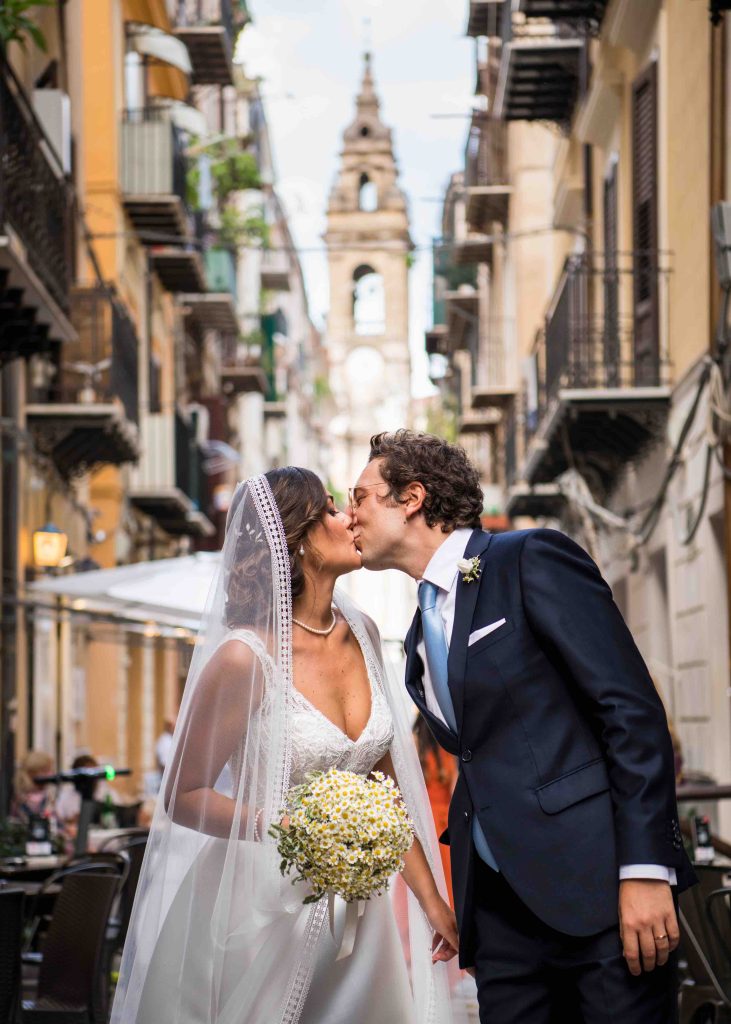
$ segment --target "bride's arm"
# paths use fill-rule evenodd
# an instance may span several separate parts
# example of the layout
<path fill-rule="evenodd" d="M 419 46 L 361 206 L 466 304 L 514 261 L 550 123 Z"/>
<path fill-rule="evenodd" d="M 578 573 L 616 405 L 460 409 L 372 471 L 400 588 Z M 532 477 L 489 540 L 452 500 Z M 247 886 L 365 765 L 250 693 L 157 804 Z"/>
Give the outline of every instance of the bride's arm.
<path fill-rule="evenodd" d="M 249 719 L 261 702 L 264 682 L 260 662 L 249 646 L 231 639 L 219 648 L 204 667 L 196 684 L 194 695 L 174 751 L 164 791 L 165 809 L 174 822 L 211 836 L 229 838 L 235 825 L 237 801 L 215 790 L 214 786 L 228 760 L 240 744 L 247 730 Z M 241 808 L 238 832 L 240 838 L 246 837 L 248 821 L 247 805 Z"/>
<path fill-rule="evenodd" d="M 432 949 L 434 961 L 448 961 L 458 953 L 459 941 L 455 915 L 448 903 L 441 896 L 419 839 L 415 837 L 412 846 L 404 856 L 403 878 L 416 897 L 435 933 Z M 398 781 L 390 753 L 386 753 L 375 768 Z"/>

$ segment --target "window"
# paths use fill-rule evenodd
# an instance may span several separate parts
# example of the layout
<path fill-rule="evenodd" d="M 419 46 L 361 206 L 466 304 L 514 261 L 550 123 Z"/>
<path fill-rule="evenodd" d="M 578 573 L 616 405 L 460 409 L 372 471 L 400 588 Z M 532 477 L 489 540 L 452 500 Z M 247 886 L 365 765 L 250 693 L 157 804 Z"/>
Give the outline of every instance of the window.
<path fill-rule="evenodd" d="M 359 335 L 372 335 L 383 334 L 385 329 L 385 298 L 383 278 L 370 265 L 360 265 L 353 273 L 353 313 L 355 333 Z"/>
<path fill-rule="evenodd" d="M 367 174 L 363 173 L 360 178 L 359 187 L 359 209 L 366 212 L 372 212 L 377 209 L 378 201 L 377 187 L 369 178 Z"/>

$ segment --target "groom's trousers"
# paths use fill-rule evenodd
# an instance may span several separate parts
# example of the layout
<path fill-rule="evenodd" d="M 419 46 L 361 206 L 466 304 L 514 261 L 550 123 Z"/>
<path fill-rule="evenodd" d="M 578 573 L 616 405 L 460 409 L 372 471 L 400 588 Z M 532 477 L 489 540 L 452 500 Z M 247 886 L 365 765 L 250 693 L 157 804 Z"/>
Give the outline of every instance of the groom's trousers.
<path fill-rule="evenodd" d="M 594 936 L 578 938 L 557 932 L 538 919 L 517 896 L 504 879 L 475 856 L 474 919 L 476 946 L 475 960 L 481 1024 L 675 1024 L 677 1020 L 677 956 L 673 953 L 666 965 L 636 977 L 630 974 L 623 956 L 617 927 Z"/>

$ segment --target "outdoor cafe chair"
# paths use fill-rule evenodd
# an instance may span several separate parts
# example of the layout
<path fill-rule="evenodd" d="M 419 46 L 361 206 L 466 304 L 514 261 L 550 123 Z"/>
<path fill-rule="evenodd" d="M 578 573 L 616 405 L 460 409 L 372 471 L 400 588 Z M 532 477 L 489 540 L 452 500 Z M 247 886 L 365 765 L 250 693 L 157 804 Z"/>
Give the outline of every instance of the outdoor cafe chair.
<path fill-rule="evenodd" d="M 149 834 L 148 830 L 130 830 L 111 837 L 105 841 L 99 852 L 104 853 L 112 851 L 127 856 L 129 860 L 129 873 L 120 895 L 120 904 L 118 910 L 119 926 L 116 944 L 116 948 L 122 948 L 126 937 Z"/>
<path fill-rule="evenodd" d="M 41 963 L 43 952 L 39 947 L 42 943 L 42 934 L 44 927 L 48 925 L 48 916 L 45 912 L 48 894 L 56 891 L 68 876 L 81 873 L 109 874 L 117 879 L 117 895 L 122 894 L 130 869 L 130 861 L 122 852 L 108 852 L 84 854 L 68 861 L 64 867 L 51 874 L 41 885 L 31 902 L 28 914 L 28 926 L 22 956 L 23 962 L 28 965 Z M 119 922 L 113 920 L 111 926 L 113 930 L 119 928 Z M 116 930 L 113 935 L 107 936 L 111 940 L 116 938 Z"/>
<path fill-rule="evenodd" d="M 15 1020 L 20 992 L 21 972 L 21 962 L 20 955 L 24 918 L 24 902 L 25 894 L 22 888 L 0 887 L 0 1022 L 11 1022 Z"/>
<path fill-rule="evenodd" d="M 680 1024 L 731 1024 L 731 884 L 731 874 L 726 866 L 694 864 L 700 883 L 680 895 L 679 912 L 681 932 L 681 954 L 687 964 L 687 975 L 680 986 L 679 1001 Z"/>
<path fill-rule="evenodd" d="M 85 871 L 70 874 L 63 882 L 45 939 L 35 999 L 22 1001 L 21 1024 L 103 1024 L 108 1004 L 108 978 L 105 951 L 105 937 L 113 902 L 118 890 L 118 877 L 110 873 L 97 874 Z"/>

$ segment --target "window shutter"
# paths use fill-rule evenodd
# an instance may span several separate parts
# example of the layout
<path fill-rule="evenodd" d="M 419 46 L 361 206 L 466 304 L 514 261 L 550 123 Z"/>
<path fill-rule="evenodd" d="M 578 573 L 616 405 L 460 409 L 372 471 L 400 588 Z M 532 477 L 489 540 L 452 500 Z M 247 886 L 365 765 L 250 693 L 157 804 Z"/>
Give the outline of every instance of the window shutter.
<path fill-rule="evenodd" d="M 659 342 L 658 261 L 657 146 L 657 68 L 654 62 L 635 81 L 633 88 L 633 176 L 634 322 L 635 384 L 640 385 L 658 384 Z"/>

